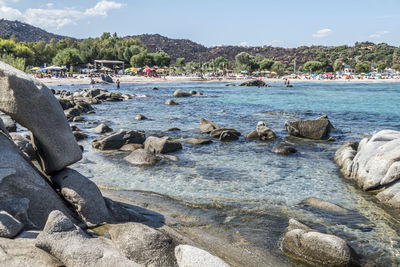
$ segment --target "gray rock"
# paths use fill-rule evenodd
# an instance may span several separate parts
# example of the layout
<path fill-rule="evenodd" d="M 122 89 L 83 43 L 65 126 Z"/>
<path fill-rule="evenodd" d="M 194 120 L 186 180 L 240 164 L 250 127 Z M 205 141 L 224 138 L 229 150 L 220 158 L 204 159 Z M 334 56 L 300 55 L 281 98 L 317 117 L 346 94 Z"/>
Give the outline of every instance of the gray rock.
<path fill-rule="evenodd" d="M 189 94 L 194 95 L 198 94 L 197 93 L 195 90 L 191 90 L 190 89 Z"/>
<path fill-rule="evenodd" d="M 145 115 L 139 114 L 135 117 L 135 120 L 145 120 L 148 118 L 144 116 Z"/>
<path fill-rule="evenodd" d="M 161 130 L 165 132 L 170 131 L 181 131 L 181 129 L 174 127 L 172 128 L 168 128 L 163 130 Z"/>
<path fill-rule="evenodd" d="M 11 116 L 17 122 L 31 131 L 36 139 L 33 145 L 37 147 L 38 153 L 41 159 L 42 168 L 47 174 L 64 168 L 69 165 L 78 161 L 82 158 L 82 153 L 70 129 L 62 109 L 59 103 L 50 90 L 46 86 L 30 76 L 0 61 L 0 110 Z"/>
<path fill-rule="evenodd" d="M 95 128 L 94 128 L 93 132 L 99 134 L 101 134 L 111 132 L 114 130 L 105 124 L 103 123 L 99 125 Z"/>
<path fill-rule="evenodd" d="M 0 166 L 2 166 L 0 169 L 0 206 L 5 199 L 18 199 L 25 198 L 29 200 L 27 204 L 29 208 L 27 212 L 29 219 L 35 227 L 40 228 L 44 226 L 48 214 L 53 210 L 62 210 L 65 214 L 69 214 L 68 210 L 61 199 L 49 185 L 47 181 L 37 171 L 30 163 L 26 161 L 21 152 L 13 142 L 7 137 L 0 133 Z M 9 210 L 7 211 L 18 219 L 21 219 Z M 30 228 L 23 220 L 26 227 Z M 21 205 L 17 203 L 16 205 Z"/>
<path fill-rule="evenodd" d="M 400 182 L 398 182 L 393 185 L 392 185 L 383 191 L 377 194 L 377 199 L 383 203 L 393 208 L 398 209 L 400 208 Z"/>
<path fill-rule="evenodd" d="M 109 218 L 109 213 L 101 193 L 97 186 L 91 181 L 89 179 L 73 169 L 67 168 L 51 177 L 52 182 L 60 189 L 61 194 L 65 200 L 69 202 L 84 222 L 90 227 L 96 226 L 107 221 Z"/>
<path fill-rule="evenodd" d="M 8 198 L 6 199 L 1 199 L 0 202 L 0 210 L 3 210 L 7 212 L 23 224 L 24 224 L 27 229 L 33 229 L 38 227 L 29 219 L 28 215 L 29 203 L 29 199 L 27 198 Z"/>
<path fill-rule="evenodd" d="M 287 155 L 292 154 L 297 152 L 296 148 L 293 147 L 289 145 L 283 144 L 285 143 L 281 144 L 283 143 L 277 145 L 270 151 L 273 153 L 284 155 Z"/>
<path fill-rule="evenodd" d="M 165 105 L 180 105 L 174 101 L 175 100 L 169 99 L 167 101 L 166 99 Z"/>
<path fill-rule="evenodd" d="M 58 267 L 64 265 L 49 254 L 39 248 L 35 247 L 35 239 L 31 238 L 15 238 L 17 239 L 0 238 L 0 266 L 19 267 L 23 267 L 27 266 L 32 267 Z"/>
<path fill-rule="evenodd" d="M 101 77 L 102 81 L 109 83 L 113 83 L 114 82 L 113 80 L 109 75 L 101 74 Z"/>
<path fill-rule="evenodd" d="M 257 131 L 255 130 L 252 131 L 246 135 L 246 138 L 249 139 L 259 139 L 259 136 Z"/>
<path fill-rule="evenodd" d="M 16 132 L 17 128 L 16 123 L 11 117 L 7 115 L 2 112 L 0 112 L 0 118 L 3 122 L 8 132 Z"/>
<path fill-rule="evenodd" d="M 73 107 L 74 108 L 70 108 L 64 111 L 64 113 L 67 118 L 71 118 L 81 115 L 81 113 L 77 108 Z"/>
<path fill-rule="evenodd" d="M 144 148 L 149 151 L 155 153 L 162 153 L 162 154 L 174 152 L 179 150 L 182 149 L 182 144 L 178 141 L 172 140 L 167 137 L 158 138 L 158 137 L 151 136 L 146 139 L 146 140 L 144 144 Z"/>
<path fill-rule="evenodd" d="M 83 140 L 89 137 L 88 136 L 88 135 L 79 131 L 73 131 L 73 133 L 77 141 Z"/>
<path fill-rule="evenodd" d="M 135 150 L 144 148 L 145 147 L 141 144 L 127 144 L 123 146 L 120 149 L 120 150 L 125 151 L 133 151 Z"/>
<path fill-rule="evenodd" d="M 80 116 L 77 116 L 73 118 L 72 121 L 75 122 L 82 122 L 86 120 L 84 118 Z"/>
<path fill-rule="evenodd" d="M 148 165 L 152 165 L 157 164 L 160 160 L 155 154 L 147 150 L 143 149 L 136 149 L 138 150 L 134 150 L 131 154 L 124 158 L 124 160 L 134 165 L 141 165 L 139 166 Z"/>
<path fill-rule="evenodd" d="M 210 136 L 214 138 L 218 138 L 222 139 L 220 137 L 224 132 L 227 133 L 231 133 L 231 134 L 236 136 L 237 138 L 235 140 L 241 135 L 238 131 L 232 128 L 220 128 L 213 130 L 210 132 Z"/>
<path fill-rule="evenodd" d="M 349 266 L 354 262 L 351 249 L 344 240 L 336 236 L 328 234 L 324 234 L 313 230 L 297 221 L 293 219 L 290 219 L 288 227 L 283 239 L 283 247 L 284 251 L 294 255 L 302 259 L 318 264 L 332 266 Z"/>
<path fill-rule="evenodd" d="M 127 144 L 143 144 L 146 138 L 145 137 L 145 133 L 141 131 L 129 130 L 122 130 L 122 129 L 117 132 L 101 137 L 92 141 L 92 146 L 97 149 L 102 150 L 109 150 L 118 149 Z"/>
<path fill-rule="evenodd" d="M 251 81 L 247 81 L 240 84 L 238 85 L 240 86 L 257 87 L 267 87 L 268 85 L 264 82 L 260 80 L 249 80 Z"/>
<path fill-rule="evenodd" d="M 224 131 L 222 131 L 222 132 L 219 136 L 219 140 L 222 141 L 233 141 L 238 139 L 239 137 L 235 132 L 228 130 Z"/>
<path fill-rule="evenodd" d="M 337 214 L 344 215 L 349 214 L 352 212 L 351 211 L 336 204 L 325 201 L 321 199 L 317 198 L 310 197 L 303 200 L 302 203 L 303 204 L 322 210 L 330 212 Z"/>
<path fill-rule="evenodd" d="M 181 89 L 179 89 L 175 91 L 173 95 L 175 97 L 188 97 L 192 95 L 192 94 L 185 91 Z"/>
<path fill-rule="evenodd" d="M 213 255 L 208 252 L 198 248 L 192 246 L 186 245 L 180 245 L 175 248 L 175 255 L 179 267 L 229 267 L 229 265 L 219 258 Z"/>
<path fill-rule="evenodd" d="M 328 119 L 318 119 L 314 120 L 309 120 L 295 121 L 291 122 L 289 121 L 285 122 L 285 128 L 290 135 L 298 137 L 313 139 L 325 139 L 329 137 L 329 134 L 333 128 L 332 125 Z"/>
<path fill-rule="evenodd" d="M 0 237 L 11 238 L 15 237 L 23 228 L 24 226 L 23 224 L 8 213 L 4 211 L 0 211 Z"/>
<path fill-rule="evenodd" d="M 201 131 L 199 132 L 205 133 L 209 133 L 214 130 L 217 129 L 221 128 L 220 127 L 214 123 L 203 118 L 200 119 L 200 124 L 196 127 Z"/>
<path fill-rule="evenodd" d="M 113 218 L 116 223 L 133 222 L 143 222 L 147 220 L 143 215 L 132 209 L 123 205 L 125 204 L 123 203 L 116 202 L 108 198 L 104 198 L 104 200 L 109 211 L 109 212 Z"/>
<path fill-rule="evenodd" d="M 174 162 L 179 162 L 179 158 L 177 156 L 171 155 L 161 154 L 157 154 L 155 155 L 161 159 Z"/>
<path fill-rule="evenodd" d="M 31 159 L 36 159 L 37 157 L 36 153 L 30 140 L 24 136 L 20 134 L 11 132 L 10 135 L 12 139 L 19 149 L 23 152 Z"/>
<path fill-rule="evenodd" d="M 187 144 L 198 145 L 202 145 L 211 144 L 212 142 L 212 140 L 208 140 L 200 138 L 189 138 L 191 139 L 187 139 L 183 142 Z"/>
<path fill-rule="evenodd" d="M 1 132 L 8 137 L 10 137 L 10 135 L 4 123 L 0 117 L 0 132 Z"/>
<path fill-rule="evenodd" d="M 260 140 L 265 141 L 272 140 L 276 138 L 277 137 L 275 133 L 269 128 L 267 126 L 265 122 L 259 121 L 257 124 L 256 130 L 258 134 Z"/>
<path fill-rule="evenodd" d="M 103 238 L 91 238 L 84 233 L 79 227 L 75 225 L 61 212 L 56 210 L 50 214 L 44 229 L 38 236 L 36 239 L 36 247 L 42 249 L 50 254 L 67 266 L 91 266 L 95 267 L 100 266 L 128 266 L 137 267 L 141 265 L 129 260 L 116 249 L 110 242 Z"/>
<path fill-rule="evenodd" d="M 136 223 L 125 223 L 127 224 L 114 225 L 110 225 L 109 232 L 112 240 L 128 258 L 136 262 L 145 266 L 152 267 L 177 266 L 174 256 L 174 247 L 172 239 L 168 236 L 159 231 L 142 224 Z"/>

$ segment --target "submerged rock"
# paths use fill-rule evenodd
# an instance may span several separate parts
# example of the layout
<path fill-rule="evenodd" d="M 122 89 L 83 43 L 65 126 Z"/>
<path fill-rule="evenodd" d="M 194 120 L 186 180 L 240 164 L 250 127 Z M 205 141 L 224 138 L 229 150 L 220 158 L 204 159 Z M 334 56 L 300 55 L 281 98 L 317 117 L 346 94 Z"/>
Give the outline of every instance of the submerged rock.
<path fill-rule="evenodd" d="M 289 225 L 283 239 L 283 250 L 289 253 L 308 261 L 318 264 L 332 266 L 349 266 L 353 264 L 354 260 L 352 251 L 345 240 L 333 235 L 325 234 L 315 231 L 308 227 L 293 219 L 289 219 Z"/>
<path fill-rule="evenodd" d="M 321 199 L 317 198 L 310 197 L 303 200 L 302 203 L 303 204 L 322 210 L 338 214 L 343 215 L 349 214 L 352 212 L 351 211 L 336 204 L 325 201 Z"/>
<path fill-rule="evenodd" d="M 0 101 L 0 110 L 11 116 L 16 121 L 30 130 L 35 138 L 33 144 L 37 149 L 41 162 L 42 169 L 47 173 L 49 173 L 60 170 L 73 163 L 79 161 L 82 157 L 82 153 L 70 129 L 61 106 L 50 90 L 43 84 L 39 82 L 32 77 L 0 61 L 0 94 L 3 98 Z"/>
<path fill-rule="evenodd" d="M 165 104 L 168 105 L 178 105 L 178 102 L 177 104 L 174 100 L 170 99 L 167 99 L 169 100 L 166 100 Z"/>
<path fill-rule="evenodd" d="M 298 137 L 313 139 L 327 139 L 333 127 L 329 120 L 324 117 L 322 117 L 315 120 L 289 121 L 285 122 L 285 128 L 290 135 Z"/>
<path fill-rule="evenodd" d="M 219 258 L 213 255 L 208 252 L 198 248 L 188 245 L 180 245 L 175 248 L 175 256 L 179 267 L 229 267 L 229 265 Z"/>
<path fill-rule="evenodd" d="M 247 81 L 240 84 L 238 85 L 240 86 L 257 87 L 268 87 L 268 85 L 264 82 L 260 80 L 249 80 L 251 81 Z"/>
<path fill-rule="evenodd" d="M 291 146 L 284 143 L 281 143 L 272 148 L 271 152 L 274 153 L 278 154 L 285 155 L 293 154 L 297 152 L 297 149 Z"/>
<path fill-rule="evenodd" d="M 255 130 L 252 131 L 246 135 L 246 138 L 249 139 L 259 139 L 259 136 L 257 131 Z"/>
<path fill-rule="evenodd" d="M 185 91 L 181 89 L 179 89 L 175 91 L 173 95 L 175 97 L 187 97 L 192 96 L 192 94 Z"/>
<path fill-rule="evenodd" d="M 118 149 L 127 144 L 142 144 L 145 140 L 145 133 L 140 131 L 130 130 L 124 130 L 122 129 L 117 132 L 99 138 L 92 141 L 92 146 L 97 149 L 102 150 L 109 150 Z"/>
<path fill-rule="evenodd" d="M 143 149 L 135 149 L 131 154 L 124 158 L 124 160 L 134 165 L 141 165 L 139 166 L 148 165 L 152 165 L 157 164 L 160 160 L 155 154 L 147 150 Z"/>
<path fill-rule="evenodd" d="M 187 139 L 183 142 L 187 144 L 198 145 L 204 145 L 212 143 L 212 140 L 208 140 L 199 138 L 189 138 L 191 139 Z"/>
<path fill-rule="evenodd" d="M 145 120 L 148 118 L 144 116 L 145 115 L 139 114 L 135 117 L 135 120 Z"/>

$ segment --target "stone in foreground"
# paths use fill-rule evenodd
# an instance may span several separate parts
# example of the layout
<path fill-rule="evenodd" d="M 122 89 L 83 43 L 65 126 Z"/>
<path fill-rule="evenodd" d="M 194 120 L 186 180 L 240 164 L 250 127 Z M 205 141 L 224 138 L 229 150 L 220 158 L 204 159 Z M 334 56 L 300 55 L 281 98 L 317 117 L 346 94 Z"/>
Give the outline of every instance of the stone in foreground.
<path fill-rule="evenodd" d="M 11 116 L 16 121 L 31 131 L 35 138 L 34 146 L 36 146 L 40 157 L 43 170 L 47 173 L 51 173 L 62 169 L 69 165 L 78 161 L 82 158 L 82 153 L 71 131 L 61 106 L 50 90 L 43 84 L 39 82 L 32 77 L 0 61 L 0 110 Z"/>
<path fill-rule="evenodd" d="M 113 246 L 110 241 L 103 238 L 91 238 L 78 227 L 71 222 L 62 212 L 55 210 L 49 216 L 45 227 L 36 239 L 36 247 L 43 249 L 67 266 L 90 266 L 88 267 L 113 266 L 140 267 L 140 265 L 128 259 Z"/>
<path fill-rule="evenodd" d="M 176 266 L 176 261 L 174 257 L 174 245 L 172 239 L 163 233 L 143 224 L 137 223 L 125 223 L 127 224 L 110 225 L 109 232 L 112 240 L 118 247 L 129 259 L 145 266 L 153 267 Z"/>
<path fill-rule="evenodd" d="M 201 249 L 192 246 L 186 245 L 180 245 L 175 248 L 175 255 L 179 267 L 229 267 L 229 265 L 219 258 Z"/>
<path fill-rule="evenodd" d="M 158 138 L 158 137 L 151 136 L 146 139 L 146 140 L 144 144 L 144 148 L 149 151 L 156 154 L 160 153 L 162 154 L 174 152 L 182 149 L 182 144 L 178 141 L 172 140 L 167 137 Z"/>
<path fill-rule="evenodd" d="M 329 134 L 333 128 L 333 127 L 329 120 L 325 117 L 320 118 L 315 120 L 289 121 L 285 122 L 285 128 L 291 136 L 294 136 L 304 138 L 320 140 L 321 139 L 325 139 L 329 138 Z"/>
<path fill-rule="evenodd" d="M 316 264 L 331 266 L 350 266 L 354 261 L 351 249 L 347 244 L 345 240 L 333 235 L 325 234 L 315 231 L 308 227 L 293 219 L 289 219 L 289 225 L 286 230 L 283 240 L 283 250 L 300 258 L 313 263 Z"/>

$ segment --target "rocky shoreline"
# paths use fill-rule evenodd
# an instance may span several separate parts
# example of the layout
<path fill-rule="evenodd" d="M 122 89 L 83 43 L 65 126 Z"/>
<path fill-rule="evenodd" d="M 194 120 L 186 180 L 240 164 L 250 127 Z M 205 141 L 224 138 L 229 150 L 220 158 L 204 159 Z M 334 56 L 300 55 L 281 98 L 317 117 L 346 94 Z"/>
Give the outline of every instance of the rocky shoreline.
<path fill-rule="evenodd" d="M 90 88 L 75 92 L 52 90 L 21 72 L 1 63 L 0 110 L 8 115 L 1 115 L 0 132 L 1 151 L 0 186 L 0 263 L 10 266 L 111 266 L 252 266 L 289 265 L 287 261 L 254 247 L 234 243 L 223 227 L 214 225 L 208 229 L 209 223 L 195 213 L 201 211 L 153 193 L 100 190 L 93 182 L 75 170 L 68 167 L 82 158 L 82 149 L 76 141 L 87 138 L 75 124 L 70 126 L 68 122 L 80 122 L 86 119 L 80 115 L 95 113 L 94 105 L 109 101 L 114 102 L 128 100 L 137 96 L 128 95 L 97 88 Z M 365 190 L 388 188 L 377 195 L 378 199 L 395 209 L 399 207 L 398 179 L 400 179 L 397 152 L 399 136 L 396 131 L 384 131 L 358 143 L 347 143 L 336 152 L 335 159 L 345 177 L 356 180 Z M 360 265 L 359 258 L 343 238 L 314 230 L 294 219 L 289 219 L 286 233 L 282 233 L 282 249 L 287 255 L 305 263 L 341 266 Z M 178 157 L 168 154 L 182 149 L 182 143 L 178 140 L 163 136 L 147 135 L 142 131 L 123 129 L 115 131 L 105 124 L 101 124 L 92 130 L 100 136 L 92 140 L 92 147 L 101 151 L 129 151 L 126 161 L 134 165 L 153 165 L 163 161 L 179 161 Z M 222 127 L 201 117 L 198 129 L 206 138 L 187 138 L 183 144 L 193 146 L 210 144 L 214 141 L 231 142 L 244 138 L 249 142 L 253 139 L 268 142 L 277 138 L 277 134 L 263 122 L 259 122 L 254 130 L 243 137 L 239 131 L 230 127 Z M 326 116 L 313 120 L 289 121 L 284 124 L 290 136 L 317 141 L 336 141 L 329 135 L 334 128 Z M 303 204 L 332 213 L 347 214 L 352 212 L 335 204 L 318 199 L 306 199 Z M 295 153 L 297 149 L 284 141 L 272 149 L 273 153 L 288 155 Z M 172 97 L 203 97 L 201 92 L 177 90 Z M 13 133 L 16 129 L 14 120 L 31 132 L 30 140 L 25 136 Z M 135 120 L 146 120 L 145 116 L 138 114 Z M 372 169 L 358 168 L 368 164 Z"/>

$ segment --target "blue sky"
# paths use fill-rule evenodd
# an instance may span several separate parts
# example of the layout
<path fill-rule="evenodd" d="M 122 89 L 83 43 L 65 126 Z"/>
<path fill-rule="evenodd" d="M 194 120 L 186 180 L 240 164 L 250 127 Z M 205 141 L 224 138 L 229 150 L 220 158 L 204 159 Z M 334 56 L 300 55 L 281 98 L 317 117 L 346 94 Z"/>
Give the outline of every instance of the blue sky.
<path fill-rule="evenodd" d="M 100 36 L 104 32 L 116 32 L 121 36 L 148 33 L 157 33 L 172 38 L 189 39 L 207 46 L 226 45 L 242 45 L 246 46 L 265 45 L 288 47 L 297 47 L 303 45 L 332 45 L 353 44 L 357 41 L 372 41 L 376 43 L 385 42 L 400 47 L 400 22 L 399 18 L 400 0 L 339 0 L 335 1 L 309 0 L 298 1 L 290 0 L 283 1 L 273 0 L 242 1 L 232 0 L 199 0 L 195 1 L 181 0 L 79 0 L 62 1 L 58 0 L 0 0 L 0 18 L 15 19 L 29 23 L 54 33 L 80 38 Z"/>

